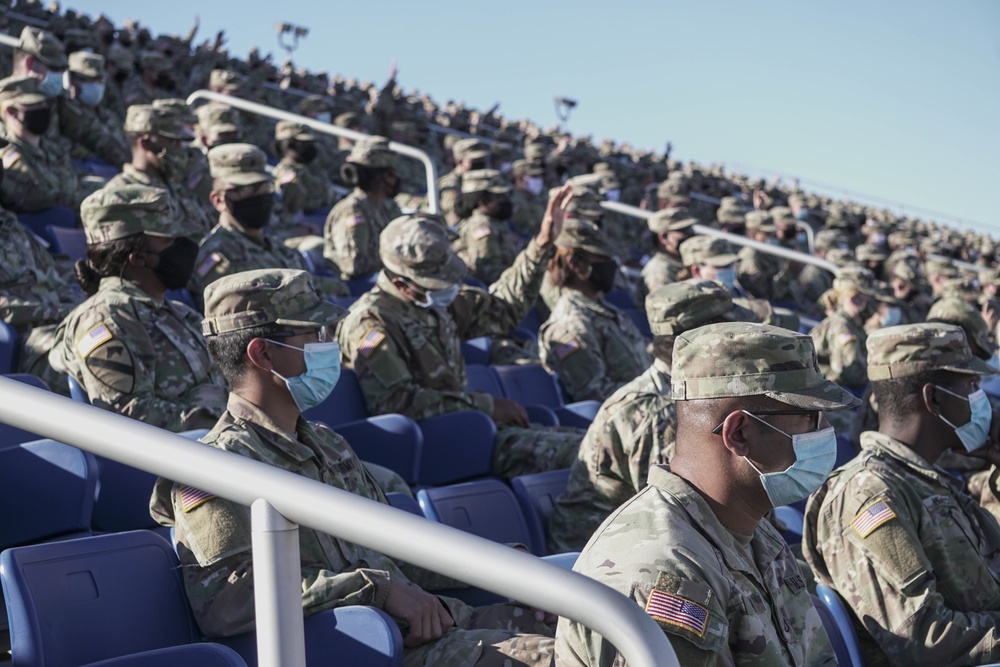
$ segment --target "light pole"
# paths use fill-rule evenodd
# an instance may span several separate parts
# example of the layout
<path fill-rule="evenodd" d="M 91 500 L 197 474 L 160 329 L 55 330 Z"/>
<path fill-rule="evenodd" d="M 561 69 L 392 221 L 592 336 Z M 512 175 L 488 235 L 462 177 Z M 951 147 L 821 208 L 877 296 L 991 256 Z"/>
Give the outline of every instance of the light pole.
<path fill-rule="evenodd" d="M 280 47 L 286 51 L 288 61 L 290 62 L 293 51 L 298 47 L 300 39 L 308 36 L 309 32 L 308 28 L 287 23 L 276 23 L 275 28 L 278 35 L 278 42 Z M 290 34 L 291 42 L 286 41 L 285 36 Z"/>
<path fill-rule="evenodd" d="M 565 130 L 572 110 L 577 106 L 577 101 L 564 97 L 554 97 L 555 112 L 561 129 Z"/>

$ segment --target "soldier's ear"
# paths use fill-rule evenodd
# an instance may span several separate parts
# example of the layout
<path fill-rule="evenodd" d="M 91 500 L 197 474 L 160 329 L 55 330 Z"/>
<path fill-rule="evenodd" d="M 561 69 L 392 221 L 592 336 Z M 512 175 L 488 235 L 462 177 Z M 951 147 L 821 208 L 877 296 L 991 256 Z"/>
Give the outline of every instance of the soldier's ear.
<path fill-rule="evenodd" d="M 261 338 L 253 338 L 247 345 L 245 352 L 250 362 L 256 367 L 268 372 L 272 369 L 272 363 L 265 339 Z"/>
<path fill-rule="evenodd" d="M 927 383 L 922 386 L 920 394 L 920 400 L 924 409 L 933 416 L 940 416 L 941 412 L 940 406 L 938 402 L 937 393 L 933 384 Z"/>
<path fill-rule="evenodd" d="M 750 439 L 754 436 L 750 431 L 752 420 L 744 413 L 740 411 L 733 411 L 724 419 L 721 434 L 724 446 L 735 455 L 741 457 L 746 456 L 749 452 Z"/>

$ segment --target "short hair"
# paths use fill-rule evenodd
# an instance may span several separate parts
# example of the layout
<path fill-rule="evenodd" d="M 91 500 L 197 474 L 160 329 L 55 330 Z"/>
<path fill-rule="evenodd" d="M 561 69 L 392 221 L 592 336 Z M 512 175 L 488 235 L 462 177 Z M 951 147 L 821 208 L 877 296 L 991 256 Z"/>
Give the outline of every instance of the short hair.
<path fill-rule="evenodd" d="M 239 384 L 244 376 L 246 368 L 246 348 L 254 338 L 265 338 L 283 330 L 283 326 L 271 323 L 249 328 L 205 337 L 208 352 L 231 387 Z"/>
<path fill-rule="evenodd" d="M 919 410 L 920 400 L 923 385 L 932 384 L 947 388 L 958 380 L 959 374 L 944 370 L 932 370 L 905 377 L 893 379 L 872 381 L 871 387 L 877 406 L 880 419 L 886 418 L 896 421 L 912 415 Z"/>
<path fill-rule="evenodd" d="M 786 409 L 790 406 L 765 395 L 753 395 L 741 397 L 730 397 L 676 401 L 677 415 L 677 425 L 676 432 L 679 445 L 687 430 L 693 428 L 699 431 L 698 436 L 692 436 L 693 440 L 703 441 L 720 422 L 730 413 L 742 410 L 752 413 L 765 410 Z"/>

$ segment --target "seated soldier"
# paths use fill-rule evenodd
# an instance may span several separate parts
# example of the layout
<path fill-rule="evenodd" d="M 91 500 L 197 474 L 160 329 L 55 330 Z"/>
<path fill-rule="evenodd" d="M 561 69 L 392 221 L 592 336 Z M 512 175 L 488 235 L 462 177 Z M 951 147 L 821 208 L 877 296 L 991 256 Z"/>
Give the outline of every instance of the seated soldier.
<path fill-rule="evenodd" d="M 0 191 L 0 201 L 5 208 L 15 213 L 36 212 L 54 206 L 66 206 L 74 208 L 79 204 L 80 190 L 77 174 L 68 155 L 59 144 L 46 136 L 52 119 L 53 100 L 43 93 L 41 80 L 33 77 L 19 78 L 9 77 L 0 81 L 0 112 L 8 145 L 0 150 L 0 160 L 3 166 L 4 178 Z"/>
<path fill-rule="evenodd" d="M 529 426 L 525 409 L 515 401 L 468 390 L 460 341 L 479 336 L 509 333 L 524 317 L 537 295 L 545 263 L 562 222 L 564 204 L 571 191 L 566 187 L 550 201 L 540 231 L 490 291 L 461 286 L 468 269 L 451 248 L 445 228 L 435 220 L 419 216 L 403 216 L 390 223 L 380 240 L 380 256 L 384 266 L 375 287 L 357 301 L 337 332 L 346 364 L 354 368 L 370 414 L 401 413 L 416 420 L 462 410 L 478 410 L 492 417 L 499 427 L 494 447 L 493 473 L 508 478 L 523 474 L 568 467 L 574 458 L 582 434 Z"/>
<path fill-rule="evenodd" d="M 1000 584 L 997 565 L 1000 554 L 1000 523 L 961 488 L 962 484 L 936 464 L 943 455 L 954 449 L 996 464 L 1000 461 L 997 434 L 1000 423 L 978 382 L 995 371 L 974 355 L 960 326 L 927 322 L 880 329 L 867 338 L 868 372 L 878 407 L 879 429 L 861 434 L 862 453 L 836 471 L 808 501 L 802 547 L 818 582 L 834 587 L 849 604 L 867 665 L 976 665 L 1000 661 Z M 996 467 L 984 493 L 997 500 Z"/>
<path fill-rule="evenodd" d="M 166 290 L 179 289 L 188 282 L 198 249 L 189 236 L 191 230 L 171 207 L 169 195 L 160 189 L 137 185 L 104 188 L 85 199 L 80 209 L 88 244 L 87 259 L 76 262 L 76 275 L 88 299 L 68 315 L 58 329 L 49 360 L 55 370 L 72 376 L 86 392 L 92 404 L 173 431 L 210 427 L 225 408 L 226 383 L 209 357 L 200 330 L 200 315 L 183 304 L 165 299 Z"/>
<path fill-rule="evenodd" d="M 457 230 L 458 237 L 453 243 L 454 250 L 467 265 L 473 277 L 488 285 L 494 283 L 512 263 L 522 244 L 511 228 L 510 219 L 513 209 L 510 196 L 511 186 L 498 170 L 486 169 L 466 172 L 462 177 L 460 194 L 454 210 L 460 220 Z"/>
<path fill-rule="evenodd" d="M 299 223 L 302 214 L 329 209 L 334 201 L 329 181 L 317 163 L 318 147 L 315 136 L 308 127 L 288 121 L 278 121 L 275 130 L 275 141 L 277 152 L 281 159 L 274 171 L 276 187 L 282 198 L 282 221 L 292 227 Z M 308 230 L 301 230 L 301 234 L 307 233 L 318 235 L 322 233 L 317 225 Z"/>
<path fill-rule="evenodd" d="M 557 498 L 547 525 L 550 553 L 581 550 L 600 524 L 619 506 L 646 486 L 646 477 L 651 466 L 668 463 L 673 452 L 676 417 L 674 403 L 670 396 L 670 372 L 671 358 L 676 337 L 688 330 L 712 323 L 739 321 L 758 321 L 754 312 L 735 304 L 722 286 L 707 280 L 692 279 L 661 286 L 646 299 L 646 311 L 654 337 L 652 344 L 654 361 L 646 371 L 618 390 L 602 405 L 582 442 L 565 491 Z"/>
<path fill-rule="evenodd" d="M 130 151 L 122 126 L 121 119 L 101 104 L 105 89 L 105 61 L 102 55 L 80 51 L 70 54 L 68 61 L 68 85 L 65 95 L 58 97 L 60 131 L 73 145 L 71 153 L 74 158 L 84 159 L 94 156 L 119 169 L 130 157 Z"/>
<path fill-rule="evenodd" d="M 201 242 L 190 287 L 196 299 L 200 302 L 205 287 L 222 276 L 263 268 L 285 268 L 306 270 L 305 261 L 300 253 L 278 241 L 267 233 L 274 206 L 274 184 L 266 169 L 266 156 L 260 148 L 244 143 L 218 145 L 207 153 L 214 185 L 210 200 L 219 214 L 219 222 Z M 349 292 L 344 284 L 332 277 L 325 277 L 319 281 L 326 296 L 347 296 Z"/>
<path fill-rule="evenodd" d="M 593 223 L 580 219 L 569 219 L 555 243 L 558 250 L 548 266 L 552 284 L 561 290 L 561 296 L 548 319 L 539 330 L 539 349 L 542 362 L 549 371 L 557 376 L 569 401 L 593 400 L 604 401 L 615 391 L 647 369 L 652 361 L 646 349 L 646 342 L 628 315 L 604 299 L 603 295 L 612 289 L 619 265 L 603 232 Z"/>
<path fill-rule="evenodd" d="M 642 269 L 642 277 L 648 292 L 651 293 L 662 285 L 677 282 L 684 266 L 680 252 L 680 245 L 695 234 L 691 228 L 700 221 L 691 215 L 686 208 L 667 208 L 656 212 L 646 220 L 648 228 L 655 238 L 654 242 L 657 250 Z"/>
<path fill-rule="evenodd" d="M 810 337 L 754 322 L 706 325 L 676 338 L 672 360 L 671 395 L 677 405 L 676 445 L 669 467 L 656 465 L 649 470 L 648 486 L 612 514 L 597 530 L 573 568 L 631 598 L 659 623 L 683 665 L 836 665 L 834 653 L 795 558 L 777 530 L 763 517 L 773 508 L 800 501 L 821 484 L 835 463 L 836 437 L 823 412 L 854 406 L 859 401 L 820 375 Z M 556 644 L 557 665 L 625 665 L 614 646 L 593 631 L 564 618 L 559 621 Z"/>
<path fill-rule="evenodd" d="M 325 426 L 306 421 L 300 412 L 321 403 L 335 386 L 340 372 L 340 350 L 330 336 L 343 310 L 323 299 L 306 272 L 277 269 L 253 271 L 224 277 L 207 287 L 204 330 L 212 356 L 232 386 L 227 409 L 203 442 L 385 504 L 387 498 L 345 440 Z M 458 582 L 335 537 L 302 527 L 300 531 L 302 610 L 307 615 L 345 605 L 366 605 L 385 610 L 399 625 L 404 637 L 404 665 L 491 665 L 510 664 L 546 666 L 551 662 L 552 628 L 544 623 L 544 616 L 511 603 L 473 608 L 456 599 L 436 596 L 424 590 L 458 586 Z M 177 549 L 188 597 L 201 632 L 210 637 L 229 636 L 254 630 L 254 574 L 250 535 L 250 508 L 160 479 L 151 498 L 151 515 L 164 525 L 175 527 Z"/>

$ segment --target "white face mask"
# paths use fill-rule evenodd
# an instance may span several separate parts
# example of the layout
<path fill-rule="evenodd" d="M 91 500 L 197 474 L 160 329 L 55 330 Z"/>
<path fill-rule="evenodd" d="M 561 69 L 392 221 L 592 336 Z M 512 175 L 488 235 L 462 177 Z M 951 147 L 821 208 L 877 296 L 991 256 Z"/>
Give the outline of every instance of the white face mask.
<path fill-rule="evenodd" d="M 608 201 L 617 202 L 620 200 L 620 196 L 621 192 L 620 189 L 613 189 L 609 190 L 605 193 L 605 197 Z"/>
<path fill-rule="evenodd" d="M 542 177 L 536 176 L 527 176 L 525 187 L 532 195 L 540 195 L 544 187 L 544 183 Z"/>
<path fill-rule="evenodd" d="M 444 309 L 448 308 L 458 295 L 460 288 L 460 284 L 455 284 L 449 287 L 439 290 L 424 292 L 424 301 L 413 301 L 414 305 L 423 308 L 435 308 Z"/>

